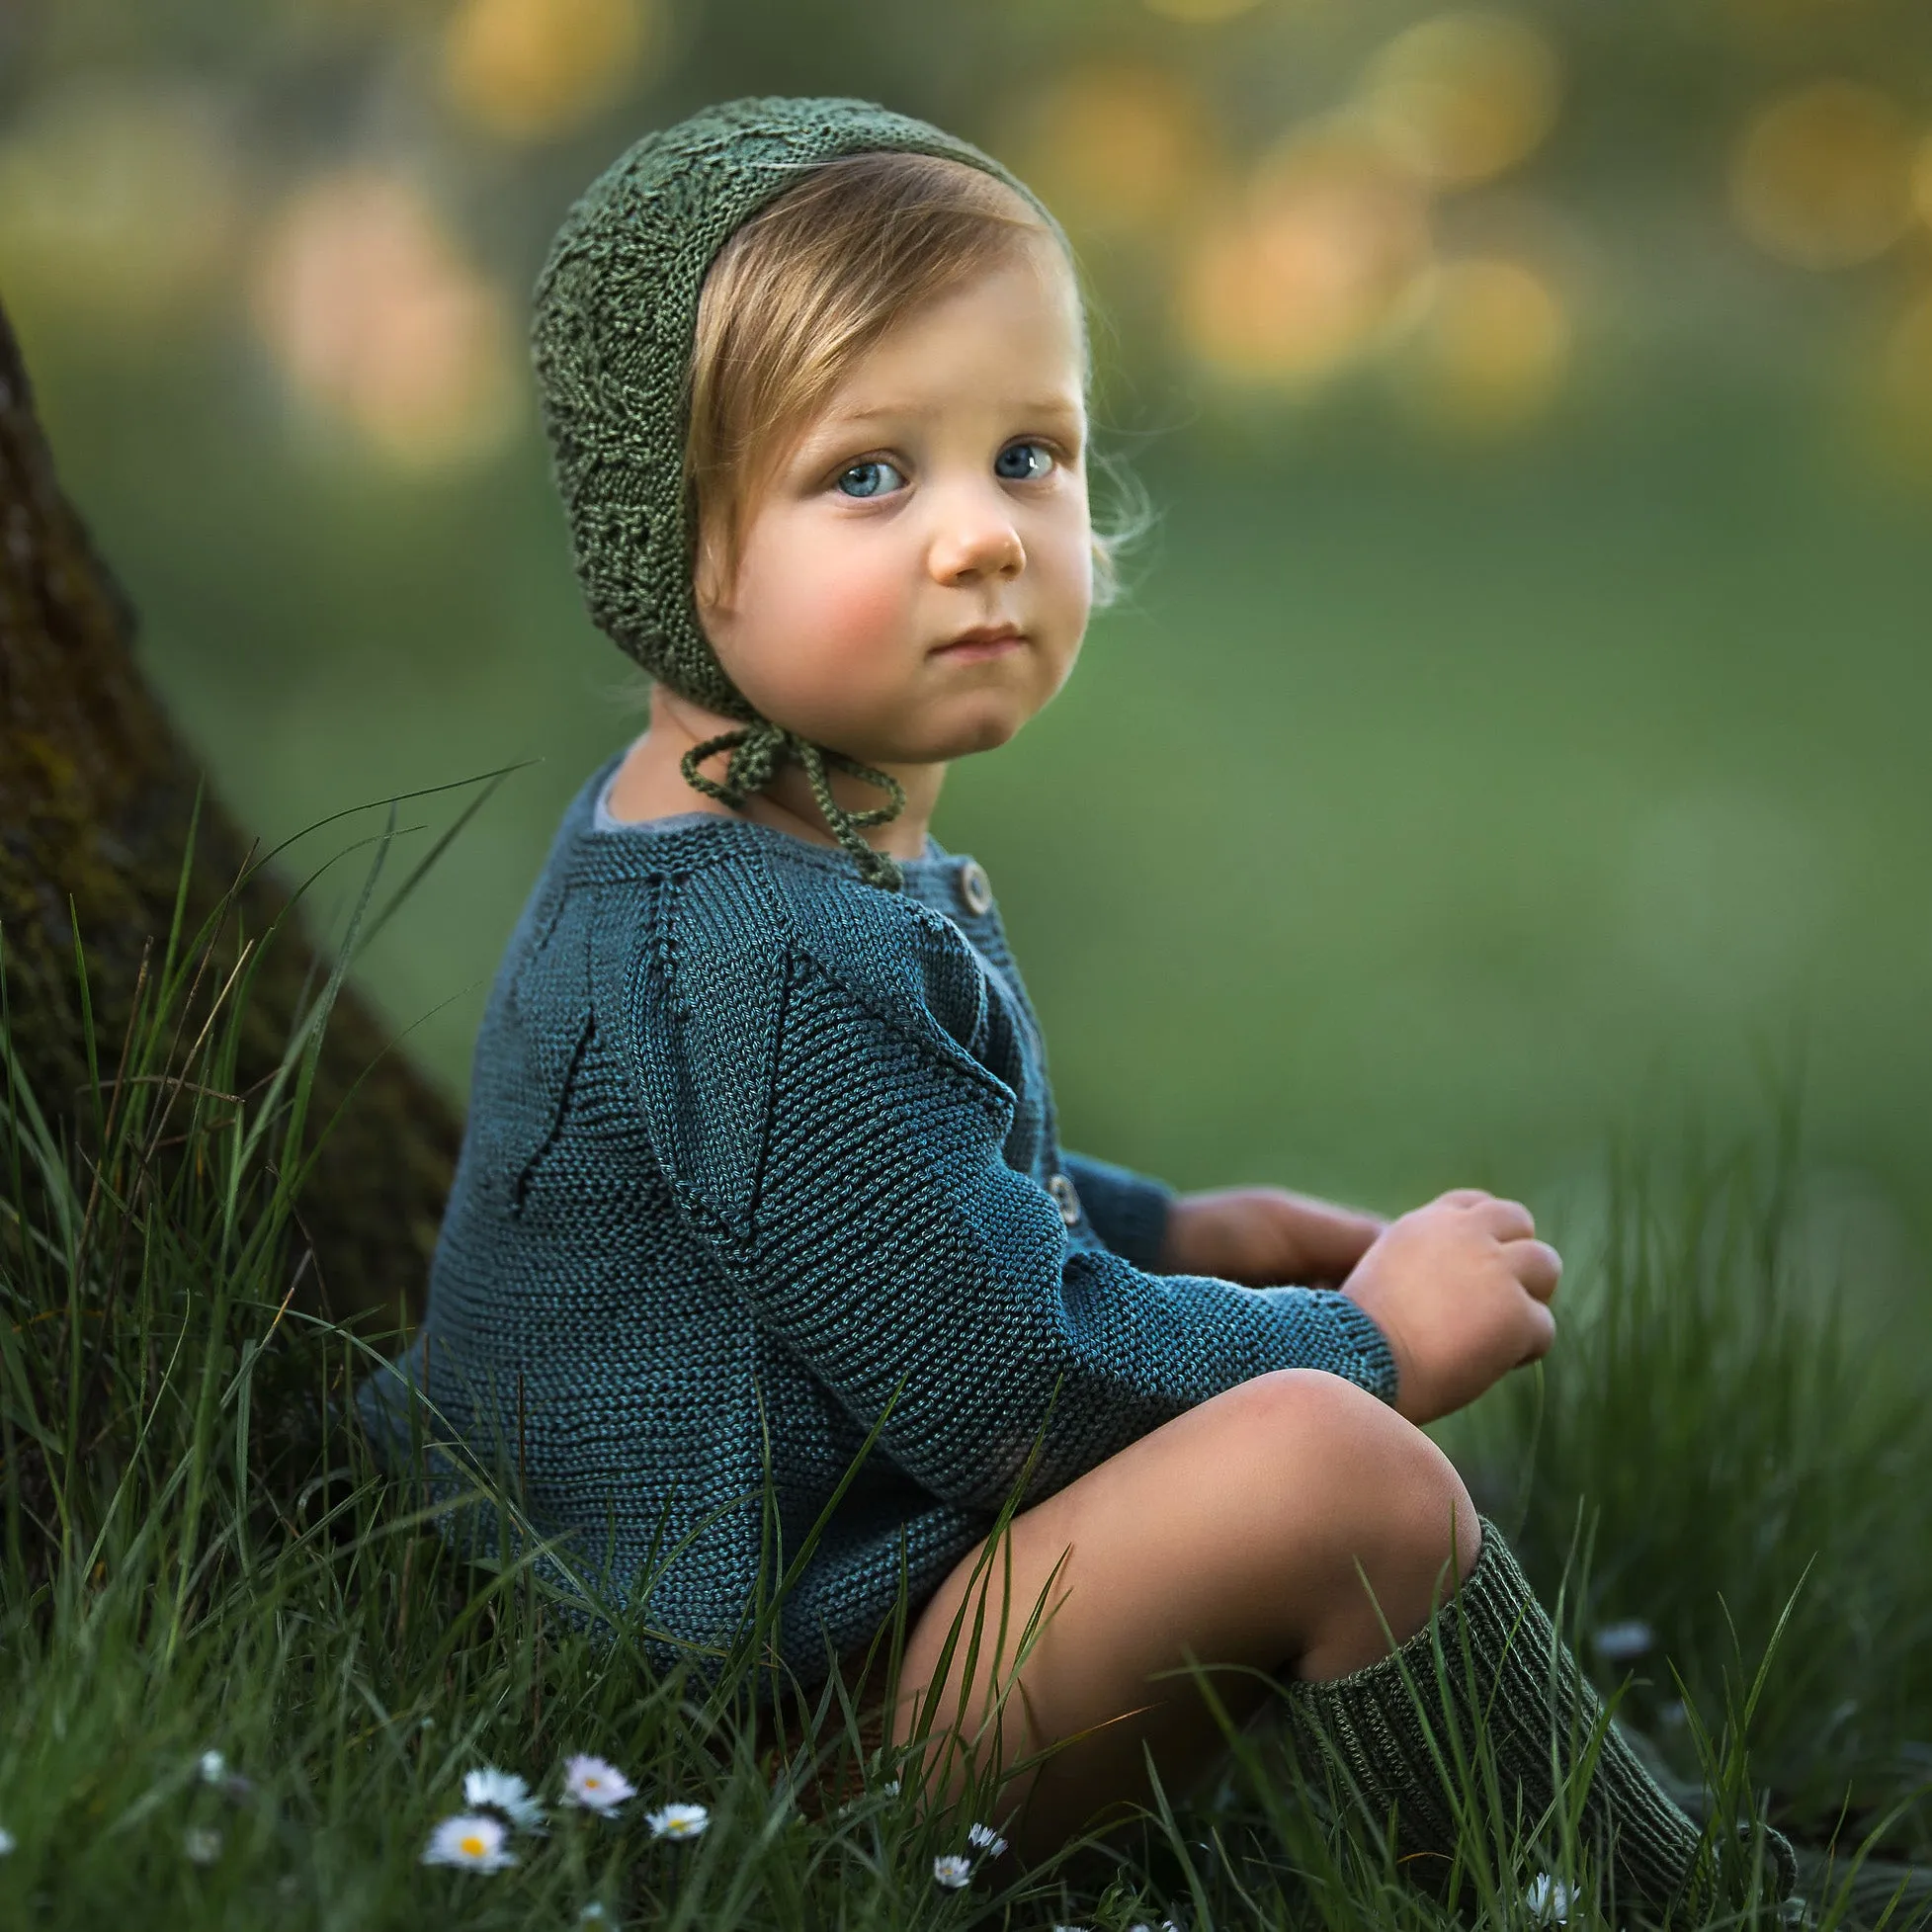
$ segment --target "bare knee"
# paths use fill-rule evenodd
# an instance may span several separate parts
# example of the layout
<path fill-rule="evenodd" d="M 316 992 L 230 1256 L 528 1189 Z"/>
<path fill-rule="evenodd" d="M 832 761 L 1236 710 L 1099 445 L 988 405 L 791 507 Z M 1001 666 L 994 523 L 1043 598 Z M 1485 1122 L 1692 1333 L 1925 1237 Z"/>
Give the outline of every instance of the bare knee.
<path fill-rule="evenodd" d="M 1237 1386 L 1219 1400 L 1239 1404 L 1245 1421 L 1274 1454 L 1310 1472 L 1324 1472 L 1331 1480 L 1380 1478 L 1377 1487 L 1384 1502 L 1403 1496 L 1443 1508 L 1465 1492 L 1453 1466 L 1432 1439 L 1387 1404 L 1350 1381 L 1322 1371 L 1297 1368 L 1267 1373 Z"/>
<path fill-rule="evenodd" d="M 1260 1513 L 1282 1538 L 1285 1580 L 1304 1613 L 1301 1674 L 1325 1677 L 1373 1660 L 1388 1648 L 1383 1623 L 1398 1642 L 1423 1626 L 1434 1603 L 1448 1598 L 1474 1562 L 1480 1535 L 1474 1506 L 1452 1463 L 1430 1437 L 1352 1382 L 1317 1371 L 1289 1369 L 1257 1378 L 1239 1388 L 1238 1427 L 1248 1439 L 1271 1506 Z"/>

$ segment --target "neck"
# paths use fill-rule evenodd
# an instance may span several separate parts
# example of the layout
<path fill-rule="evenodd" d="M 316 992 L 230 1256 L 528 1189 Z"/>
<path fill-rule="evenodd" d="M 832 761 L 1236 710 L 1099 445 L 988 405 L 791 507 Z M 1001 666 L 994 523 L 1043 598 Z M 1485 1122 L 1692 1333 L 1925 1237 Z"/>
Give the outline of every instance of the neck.
<path fill-rule="evenodd" d="M 688 752 L 707 740 L 739 728 L 739 721 L 706 710 L 658 685 L 652 689 L 649 729 L 626 761 L 626 795 L 649 816 L 696 809 L 740 816 L 829 847 L 837 844 L 820 812 L 804 771 L 795 763 L 786 764 L 767 787 L 749 798 L 741 814 L 694 789 L 684 779 L 680 765 Z M 901 861 L 922 856 L 947 768 L 943 762 L 879 766 L 904 788 L 905 808 L 889 822 L 865 829 L 864 835 L 874 848 Z M 877 806 L 885 797 L 877 787 L 834 770 L 827 775 L 834 798 L 846 810 L 858 812 Z M 704 775 L 722 782 L 729 754 L 721 751 L 703 761 Z"/>

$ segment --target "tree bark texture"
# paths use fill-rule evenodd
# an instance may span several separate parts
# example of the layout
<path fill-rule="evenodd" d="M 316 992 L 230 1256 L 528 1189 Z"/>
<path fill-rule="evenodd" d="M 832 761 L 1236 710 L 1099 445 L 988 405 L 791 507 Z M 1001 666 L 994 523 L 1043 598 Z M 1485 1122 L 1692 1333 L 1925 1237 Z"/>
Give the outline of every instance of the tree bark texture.
<path fill-rule="evenodd" d="M 58 485 L 13 328 L 0 307 L 0 925 L 15 1051 L 48 1121 L 73 1126 L 90 1103 L 73 932 L 79 928 L 105 1079 L 126 1032 L 145 942 L 152 935 L 157 962 L 172 920 L 199 772 L 132 658 L 134 613 Z M 308 1114 L 311 1128 L 329 1120 L 361 1075 L 364 1083 L 321 1144 L 296 1212 L 315 1253 L 300 1273 L 307 1305 L 336 1318 L 415 1319 L 460 1139 L 461 1122 L 449 1103 L 403 1055 L 372 1009 L 345 984 L 327 1025 Z M 244 1092 L 274 1069 L 299 1006 L 326 974 L 292 914 L 267 951 L 246 1010 L 236 1081 Z M 184 919 L 184 938 L 193 934 L 250 863 L 251 844 L 205 789 Z M 262 868 L 238 895 L 241 923 L 256 936 L 289 907 L 286 889 Z"/>

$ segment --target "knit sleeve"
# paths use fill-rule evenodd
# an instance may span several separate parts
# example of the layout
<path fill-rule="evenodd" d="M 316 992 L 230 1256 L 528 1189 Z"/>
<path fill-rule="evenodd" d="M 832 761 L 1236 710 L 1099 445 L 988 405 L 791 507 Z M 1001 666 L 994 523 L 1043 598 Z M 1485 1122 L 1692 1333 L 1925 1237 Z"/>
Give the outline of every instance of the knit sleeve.
<path fill-rule="evenodd" d="M 935 1496 L 967 1507 L 997 1508 L 1041 1440 L 1028 1497 L 1048 1494 L 1183 1410 L 1258 1374 L 1295 1365 L 1327 1370 L 1387 1395 L 1394 1365 L 1380 1332 L 1352 1302 L 1332 1291 L 1253 1291 L 1214 1278 L 1149 1275 L 1121 1254 L 1070 1244 L 1053 1196 L 1002 1157 L 1016 1097 L 972 1052 L 985 1016 L 976 964 L 943 920 L 909 926 L 900 984 L 856 978 L 807 950 L 767 938 L 721 952 L 685 944 L 661 949 L 649 975 L 658 992 L 645 1018 L 646 1126 L 681 1207 L 761 1327 L 807 1367 L 862 1428 L 881 1420 L 882 1450 Z"/>
<path fill-rule="evenodd" d="M 1109 1248 L 1141 1269 L 1155 1269 L 1164 1240 L 1173 1190 L 1162 1182 L 1109 1162 L 1067 1151 L 1062 1154 L 1063 1167 L 1073 1182 L 1090 1223 Z"/>

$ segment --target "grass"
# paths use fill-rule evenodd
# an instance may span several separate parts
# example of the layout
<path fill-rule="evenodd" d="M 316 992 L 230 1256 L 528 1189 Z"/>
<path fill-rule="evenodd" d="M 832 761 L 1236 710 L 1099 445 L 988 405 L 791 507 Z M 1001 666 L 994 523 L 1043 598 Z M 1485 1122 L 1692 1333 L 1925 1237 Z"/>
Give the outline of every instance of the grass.
<path fill-rule="evenodd" d="M 1578 1887 L 1568 1923 L 1594 1924 L 1587 1872 L 1559 1818 L 1534 1843 L 1482 1797 L 1493 1770 L 1483 1739 L 1460 1775 L 1467 1824 L 1454 1905 L 1410 1885 L 1376 1827 L 1269 1722 L 1231 1736 L 1225 1776 L 1185 1804 L 1166 1796 L 1123 1837 L 1026 1877 L 991 1859 L 958 1891 L 934 1884 L 933 1859 L 965 1850 L 971 1812 L 922 1807 L 859 1755 L 838 1687 L 786 1702 L 782 1744 L 747 1722 L 757 1625 L 714 1677 L 648 1667 L 628 1626 L 606 1647 L 549 1614 L 528 1553 L 480 1569 L 452 1558 L 411 1485 L 384 1481 L 341 1406 L 379 1342 L 304 1315 L 292 1298 L 303 1158 L 328 1124 L 308 1120 L 309 1072 L 393 836 L 393 810 L 339 957 L 266 1087 L 235 1092 L 235 1041 L 266 933 L 221 973 L 216 932 L 171 932 L 145 977 L 126 1042 L 95 1042 L 93 1102 L 72 1138 L 54 1133 L 20 1077 L 0 1002 L 0 1924 L 57 1927 L 559 1927 L 598 1907 L 612 1924 L 740 1928 L 1177 1923 L 1193 1927 L 1529 1926 L 1539 1873 Z M 1443 1437 L 1612 1692 L 1624 1673 L 1591 1649 L 1592 1632 L 1639 1617 L 1657 1634 L 1618 1704 L 1691 1803 L 1722 1822 L 1762 1806 L 1796 1838 L 1838 1857 L 1805 1884 L 1817 1924 L 1909 1922 L 1876 1862 L 1932 1859 L 1932 1544 L 1921 1533 L 1931 1428 L 1912 1381 L 1875 1366 L 1784 1231 L 1796 1146 L 1782 1130 L 1766 1153 L 1699 1153 L 1619 1166 L 1598 1235 L 1575 1253 L 1559 1351 L 1448 1426 Z M 640 1794 L 612 1819 L 556 1809 L 549 1835 L 517 1837 L 518 1865 L 487 1877 L 419 1863 L 434 1823 L 462 1807 L 462 1773 L 486 1761 L 529 1776 L 552 1800 L 560 1759 L 579 1750 L 613 1759 Z M 654 1839 L 642 1814 L 668 1800 L 706 1805 L 711 1827 L 686 1843 Z M 858 1791 L 844 1809 L 813 1796 L 821 1782 Z"/>

